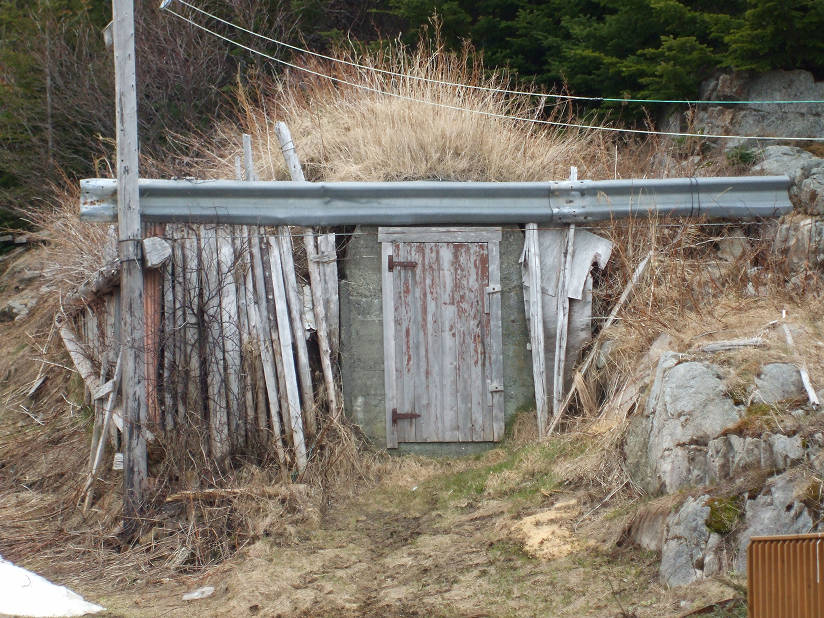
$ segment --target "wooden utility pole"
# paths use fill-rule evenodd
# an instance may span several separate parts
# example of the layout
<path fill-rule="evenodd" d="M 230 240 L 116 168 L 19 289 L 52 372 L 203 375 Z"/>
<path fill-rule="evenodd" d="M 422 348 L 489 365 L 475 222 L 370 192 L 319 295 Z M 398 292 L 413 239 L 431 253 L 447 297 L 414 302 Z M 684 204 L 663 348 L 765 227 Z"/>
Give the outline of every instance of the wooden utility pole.
<path fill-rule="evenodd" d="M 115 68 L 117 142 L 119 254 L 121 262 L 122 368 L 121 383 L 124 421 L 123 442 L 124 466 L 123 533 L 127 536 L 134 532 L 145 509 L 144 495 L 147 476 L 147 451 L 142 429 L 147 419 L 147 410 L 145 376 L 143 283 L 142 262 L 142 235 L 138 188 L 138 143 L 133 0 L 113 0 L 113 22 L 112 26 Z"/>

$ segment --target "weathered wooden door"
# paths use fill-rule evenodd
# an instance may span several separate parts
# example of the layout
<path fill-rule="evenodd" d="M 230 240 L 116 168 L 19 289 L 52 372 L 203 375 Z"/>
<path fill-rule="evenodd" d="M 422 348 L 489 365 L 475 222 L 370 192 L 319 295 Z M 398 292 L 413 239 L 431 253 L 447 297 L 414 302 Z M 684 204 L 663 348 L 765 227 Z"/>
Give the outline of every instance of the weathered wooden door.
<path fill-rule="evenodd" d="M 503 434 L 503 386 L 499 257 L 500 228 L 380 228 L 379 234 L 382 250 L 382 262 L 385 388 L 386 392 L 387 446 L 393 449 L 400 442 L 471 442 L 499 440 Z"/>

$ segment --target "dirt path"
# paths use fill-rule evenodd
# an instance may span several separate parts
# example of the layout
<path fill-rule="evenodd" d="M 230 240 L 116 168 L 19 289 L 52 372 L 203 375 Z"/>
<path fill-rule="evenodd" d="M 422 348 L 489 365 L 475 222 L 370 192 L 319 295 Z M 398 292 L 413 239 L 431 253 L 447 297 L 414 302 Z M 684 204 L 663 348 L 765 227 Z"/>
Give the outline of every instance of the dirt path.
<path fill-rule="evenodd" d="M 609 536 L 610 513 L 573 530 L 580 517 L 574 495 L 560 491 L 517 499 L 512 494 L 495 498 L 477 487 L 486 487 L 500 465 L 482 460 L 454 465 L 430 464 L 421 483 L 409 478 L 402 466 L 377 486 L 329 510 L 318 525 L 288 530 L 276 537 L 265 538 L 240 552 L 235 558 L 195 580 L 183 578 L 149 585 L 145 584 L 99 599 L 115 615 L 136 615 L 397 616 L 674 616 L 735 595 L 733 590 L 713 580 L 681 591 L 667 591 L 657 583 L 658 558 L 655 554 L 607 546 L 596 537 Z M 200 601 L 182 602 L 182 593 L 204 585 L 215 586 L 215 595 Z"/>

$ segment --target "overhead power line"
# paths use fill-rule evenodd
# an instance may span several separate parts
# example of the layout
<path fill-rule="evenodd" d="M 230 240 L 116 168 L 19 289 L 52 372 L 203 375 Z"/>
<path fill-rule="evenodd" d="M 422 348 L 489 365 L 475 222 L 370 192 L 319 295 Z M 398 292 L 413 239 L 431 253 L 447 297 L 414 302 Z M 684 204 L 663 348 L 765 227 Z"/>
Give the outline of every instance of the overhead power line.
<path fill-rule="evenodd" d="M 463 107 L 421 99 L 387 91 L 367 85 L 361 84 L 330 75 L 278 58 L 267 53 L 253 48 L 202 25 L 168 7 L 172 0 L 165 0 L 161 7 L 171 14 L 199 29 L 235 46 L 285 66 L 331 81 L 373 93 L 416 103 L 457 111 L 506 120 L 574 129 L 593 130 L 620 133 L 661 136 L 776 141 L 784 141 L 788 140 L 822 142 L 824 137 L 753 136 L 659 131 L 571 123 L 516 116 Z M 373 70 L 368 67 L 362 67 L 368 70 Z"/>
<path fill-rule="evenodd" d="M 209 18 L 258 38 L 303 54 L 356 68 L 400 78 L 448 86 L 506 94 L 595 102 L 670 104 L 743 105 L 765 105 L 822 104 L 824 100 L 719 100 L 618 98 L 572 95 L 515 90 L 457 83 L 401 73 L 378 68 L 305 49 L 251 30 L 215 15 L 185 0 L 163 0 L 161 8 L 167 9 L 175 1 Z"/>

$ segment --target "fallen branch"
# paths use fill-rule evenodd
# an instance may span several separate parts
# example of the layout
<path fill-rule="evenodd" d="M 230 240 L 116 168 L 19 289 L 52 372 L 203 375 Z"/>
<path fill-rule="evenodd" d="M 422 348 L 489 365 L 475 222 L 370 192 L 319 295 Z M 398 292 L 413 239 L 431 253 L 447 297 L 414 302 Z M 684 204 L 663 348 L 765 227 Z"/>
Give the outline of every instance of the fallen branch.
<path fill-rule="evenodd" d="M 15 249 L 4 255 L 0 256 L 0 262 L 6 261 L 14 258 L 22 253 L 26 250 L 26 247 L 19 247 Z"/>
<path fill-rule="evenodd" d="M 591 509 L 578 520 L 573 526 L 573 530 L 577 530 L 577 528 L 586 518 L 592 514 L 602 506 L 609 500 L 629 482 L 626 480 L 617 487 L 611 492 L 597 505 Z"/>
<path fill-rule="evenodd" d="M 84 346 L 78 339 L 74 331 L 64 319 L 58 325 L 61 337 L 72 361 L 76 369 L 81 376 L 87 388 L 92 394 L 101 390 L 102 386 L 95 372 L 92 362 Z M 112 411 L 112 417 L 118 429 L 123 432 L 123 417 L 116 407 Z M 153 433 L 144 426 L 141 430 L 145 440 L 152 442 L 155 438 Z"/>
<path fill-rule="evenodd" d="M 274 498 L 284 500 L 294 495 L 296 491 L 306 487 L 303 485 L 296 484 L 287 486 L 275 487 L 240 488 L 217 488 L 198 490 L 186 490 L 171 494 L 165 499 L 166 503 L 188 500 L 195 501 L 209 501 L 213 502 L 240 496 L 245 496 L 261 498 Z"/>

